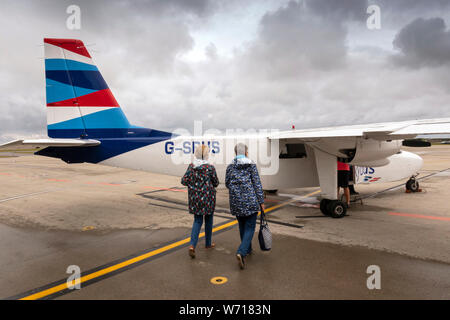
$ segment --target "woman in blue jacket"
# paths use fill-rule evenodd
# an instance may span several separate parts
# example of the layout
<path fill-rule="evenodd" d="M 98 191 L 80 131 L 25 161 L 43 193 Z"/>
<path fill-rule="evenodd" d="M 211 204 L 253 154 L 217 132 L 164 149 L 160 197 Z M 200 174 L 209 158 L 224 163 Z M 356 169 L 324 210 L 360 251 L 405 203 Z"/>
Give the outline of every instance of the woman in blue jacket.
<path fill-rule="evenodd" d="M 238 143 L 235 147 L 236 158 L 233 161 L 227 168 L 226 175 L 226 186 L 229 190 L 229 200 L 231 213 L 236 216 L 239 223 L 239 227 L 241 242 L 236 255 L 240 268 L 244 270 L 245 264 L 244 258 L 252 252 L 251 242 L 255 231 L 256 221 L 259 211 L 264 209 L 264 195 L 260 179 L 256 165 L 248 157 L 248 149 L 246 145 L 242 143 Z"/>

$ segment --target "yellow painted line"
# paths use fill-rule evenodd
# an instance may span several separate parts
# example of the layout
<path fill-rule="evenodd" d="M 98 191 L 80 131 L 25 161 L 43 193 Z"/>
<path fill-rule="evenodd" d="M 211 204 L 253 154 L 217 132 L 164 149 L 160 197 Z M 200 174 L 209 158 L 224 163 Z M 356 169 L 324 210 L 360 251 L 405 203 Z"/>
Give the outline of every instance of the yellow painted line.
<path fill-rule="evenodd" d="M 317 190 L 308 194 L 303 197 L 306 197 L 304 198 L 309 197 L 313 195 L 317 194 L 321 192 L 321 189 L 320 189 L 318 190 Z"/>
<path fill-rule="evenodd" d="M 190 237 L 163 247 L 142 255 L 125 261 L 121 263 L 111 266 L 93 273 L 89 274 L 85 276 L 81 277 L 79 283 L 82 283 L 104 275 L 138 262 L 158 254 L 162 253 L 178 246 L 180 246 L 190 241 Z M 34 300 L 39 299 L 58 292 L 69 288 L 66 283 L 53 287 L 20 299 L 21 300 Z"/>
<path fill-rule="evenodd" d="M 190 237 L 189 237 L 144 254 L 130 259 L 117 264 L 89 274 L 80 278 L 80 284 L 118 270 L 167 251 L 190 242 Z M 64 290 L 68 289 L 67 282 L 31 295 L 22 298 L 19 300 L 34 300 L 42 298 Z M 222 230 L 237 224 L 237 219 L 217 227 L 213 228 L 212 233 Z M 266 209 L 265 212 L 269 212 L 298 200 L 299 199 L 294 199 Z M 321 191 L 319 190 L 304 196 L 308 197 Z M 204 232 L 199 235 L 200 239 L 205 236 Z"/>

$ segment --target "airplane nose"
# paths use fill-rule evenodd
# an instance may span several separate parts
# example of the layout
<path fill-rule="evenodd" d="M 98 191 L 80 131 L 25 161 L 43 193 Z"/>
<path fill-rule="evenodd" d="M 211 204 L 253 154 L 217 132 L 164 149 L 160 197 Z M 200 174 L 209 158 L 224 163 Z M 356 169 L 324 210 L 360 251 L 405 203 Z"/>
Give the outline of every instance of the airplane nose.
<path fill-rule="evenodd" d="M 411 175 L 418 173 L 421 169 L 423 165 L 423 159 L 418 155 L 414 153 L 405 151 L 402 151 L 403 156 L 408 159 L 407 164 L 408 162 L 408 166 L 411 170 Z"/>

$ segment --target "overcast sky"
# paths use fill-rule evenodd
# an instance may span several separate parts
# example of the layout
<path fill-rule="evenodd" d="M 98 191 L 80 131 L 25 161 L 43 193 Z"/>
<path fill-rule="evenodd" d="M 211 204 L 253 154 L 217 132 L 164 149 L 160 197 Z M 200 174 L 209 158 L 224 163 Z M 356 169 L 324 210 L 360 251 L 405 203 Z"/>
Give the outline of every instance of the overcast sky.
<path fill-rule="evenodd" d="M 324 126 L 450 116 L 450 0 L 315 0 L 293 1 L 236 0 L 220 1 L 194 0 L 115 1 L 111 0 L 81 1 L 0 0 L 0 141 L 29 136 L 46 136 L 44 56 L 42 43 L 44 37 L 75 38 L 84 41 L 108 84 L 132 124 L 170 131 L 181 127 L 192 131 L 194 120 L 202 120 L 205 128 L 270 128 L 289 129 L 293 123 L 298 129 Z M 81 9 L 81 30 L 70 30 L 66 27 L 67 7 L 76 3 Z M 370 30 L 367 26 L 367 6 L 377 4 L 381 11 L 381 29 Z"/>

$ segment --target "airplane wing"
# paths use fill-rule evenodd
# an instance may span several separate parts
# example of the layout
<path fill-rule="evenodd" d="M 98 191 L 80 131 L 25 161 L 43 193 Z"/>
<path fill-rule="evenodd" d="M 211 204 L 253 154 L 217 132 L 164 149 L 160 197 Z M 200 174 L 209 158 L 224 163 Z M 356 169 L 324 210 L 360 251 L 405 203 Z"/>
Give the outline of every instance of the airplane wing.
<path fill-rule="evenodd" d="M 413 138 L 418 135 L 427 134 L 450 134 L 450 118 L 442 118 L 440 119 L 416 120 L 397 122 L 381 123 L 360 125 L 333 127 L 298 130 L 282 131 L 269 136 L 270 139 L 292 139 L 305 141 L 323 138 L 345 138 L 360 137 L 383 141 L 388 140 L 400 140 Z"/>
<path fill-rule="evenodd" d="M 268 139 L 279 140 L 282 152 L 289 154 L 289 144 L 305 144 L 312 148 L 319 182 L 323 198 L 336 200 L 337 190 L 337 160 L 348 162 L 356 166 L 369 167 L 376 167 L 383 166 L 389 163 L 389 157 L 399 152 L 402 145 L 401 140 L 410 139 L 423 134 L 450 134 L 450 118 L 419 120 L 359 125 L 301 130 L 292 130 L 270 134 Z"/>
<path fill-rule="evenodd" d="M 38 151 L 47 147 L 87 147 L 99 145 L 101 141 L 90 139 L 59 139 L 45 138 L 43 139 L 38 139 L 16 140 L 0 145 L 0 156 L 18 156 L 29 155 L 33 154 Z"/>

